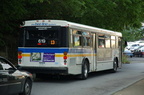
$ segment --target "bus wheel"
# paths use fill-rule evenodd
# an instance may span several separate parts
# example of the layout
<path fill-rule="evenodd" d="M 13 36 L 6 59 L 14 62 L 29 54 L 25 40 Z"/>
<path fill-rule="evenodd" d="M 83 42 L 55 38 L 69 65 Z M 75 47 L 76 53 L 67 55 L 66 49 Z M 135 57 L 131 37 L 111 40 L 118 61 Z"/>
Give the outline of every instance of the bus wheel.
<path fill-rule="evenodd" d="M 87 79 L 88 75 L 88 62 L 86 60 L 82 66 L 82 71 L 80 77 L 80 79 L 84 80 Z"/>
<path fill-rule="evenodd" d="M 117 60 L 115 58 L 113 62 L 113 67 L 112 71 L 114 74 L 117 70 L 118 66 Z"/>

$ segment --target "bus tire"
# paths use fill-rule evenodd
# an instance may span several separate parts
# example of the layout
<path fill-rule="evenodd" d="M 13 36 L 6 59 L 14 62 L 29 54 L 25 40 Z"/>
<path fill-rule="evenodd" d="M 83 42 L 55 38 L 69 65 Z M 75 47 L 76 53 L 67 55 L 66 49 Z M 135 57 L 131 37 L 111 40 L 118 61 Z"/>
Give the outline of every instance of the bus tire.
<path fill-rule="evenodd" d="M 113 67 L 112 71 L 113 73 L 117 72 L 118 64 L 117 60 L 115 58 L 113 62 Z"/>
<path fill-rule="evenodd" d="M 88 70 L 89 72 L 88 66 L 88 62 L 86 60 L 82 65 L 82 69 L 80 77 L 81 80 L 83 80 L 87 79 L 88 75 Z"/>

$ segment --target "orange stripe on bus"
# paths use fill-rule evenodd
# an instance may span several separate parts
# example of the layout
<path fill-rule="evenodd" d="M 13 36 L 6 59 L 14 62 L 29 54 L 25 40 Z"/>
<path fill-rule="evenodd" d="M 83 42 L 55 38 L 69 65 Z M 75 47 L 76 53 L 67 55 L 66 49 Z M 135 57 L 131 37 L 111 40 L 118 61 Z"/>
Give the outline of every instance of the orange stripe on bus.
<path fill-rule="evenodd" d="M 74 54 L 72 55 L 66 55 L 69 57 L 76 57 L 89 56 L 96 56 L 96 54 Z M 61 54 L 55 54 L 55 57 L 63 57 L 65 55 Z M 30 57 L 30 54 L 22 54 L 23 57 Z"/>

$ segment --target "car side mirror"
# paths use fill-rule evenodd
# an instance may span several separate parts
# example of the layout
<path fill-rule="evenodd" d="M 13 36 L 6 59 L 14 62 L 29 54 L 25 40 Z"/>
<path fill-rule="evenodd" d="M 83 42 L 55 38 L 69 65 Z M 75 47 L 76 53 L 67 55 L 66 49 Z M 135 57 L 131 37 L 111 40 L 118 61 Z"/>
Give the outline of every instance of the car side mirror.
<path fill-rule="evenodd" d="M 14 66 L 19 70 L 21 70 L 21 67 L 18 65 Z"/>
<path fill-rule="evenodd" d="M 9 68 L 8 71 L 10 74 L 15 72 L 17 70 L 13 68 Z"/>

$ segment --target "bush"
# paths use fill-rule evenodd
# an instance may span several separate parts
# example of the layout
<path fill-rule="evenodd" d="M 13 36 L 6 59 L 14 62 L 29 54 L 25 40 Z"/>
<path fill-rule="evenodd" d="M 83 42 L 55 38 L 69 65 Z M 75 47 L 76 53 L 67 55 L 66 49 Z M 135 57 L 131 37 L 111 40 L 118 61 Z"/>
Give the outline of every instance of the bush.
<path fill-rule="evenodd" d="M 122 59 L 122 63 L 125 64 L 130 64 L 130 61 L 128 60 L 128 56 L 127 56 L 123 54 Z"/>

